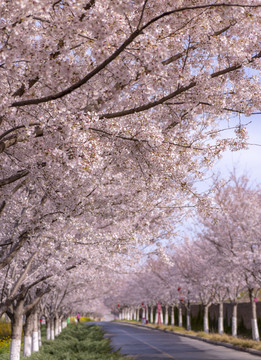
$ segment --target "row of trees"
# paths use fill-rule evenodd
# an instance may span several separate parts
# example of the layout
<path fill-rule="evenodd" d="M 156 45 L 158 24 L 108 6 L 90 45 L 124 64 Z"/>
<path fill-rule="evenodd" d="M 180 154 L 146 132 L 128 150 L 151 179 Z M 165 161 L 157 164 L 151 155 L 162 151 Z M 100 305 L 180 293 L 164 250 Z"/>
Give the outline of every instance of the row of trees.
<path fill-rule="evenodd" d="M 19 360 L 23 314 L 29 320 L 31 312 L 44 313 L 50 321 L 75 310 L 84 310 L 104 294 L 108 295 L 117 272 L 127 272 L 138 259 L 143 246 L 171 237 L 176 224 L 180 222 L 186 210 L 195 207 L 203 209 L 209 205 L 206 197 L 197 193 L 194 185 L 227 147 L 234 150 L 247 146 L 244 126 L 237 124 L 234 139 L 219 139 L 218 120 L 232 113 L 249 115 L 260 112 L 260 83 L 255 72 L 260 70 L 260 46 L 258 37 L 260 28 L 260 3 L 251 1 L 215 3 L 205 0 L 198 4 L 191 0 L 167 1 L 146 0 L 124 1 L 113 0 L 66 1 L 45 0 L 40 2 L 28 0 L 12 2 L 5 0 L 1 4 L 0 29 L 0 153 L 1 159 L 0 192 L 0 314 L 7 313 L 12 322 L 11 360 Z"/>
<path fill-rule="evenodd" d="M 224 330 L 224 323 L 223 306 L 224 302 L 229 302 L 233 305 L 232 328 L 232 335 L 237 337 L 237 307 L 239 302 L 250 300 L 252 312 L 251 322 L 252 328 L 252 336 L 254 340 L 259 340 L 259 332 L 257 322 L 256 303 L 258 299 L 261 286 L 260 278 L 261 268 L 261 245 L 260 241 L 261 221 L 261 196 L 260 189 L 251 187 L 246 177 L 238 179 L 233 175 L 229 182 L 216 184 L 215 195 L 213 199 L 212 208 L 208 213 L 200 213 L 198 231 L 193 240 L 185 239 L 183 243 L 174 246 L 170 252 L 168 264 L 160 259 L 155 259 L 148 262 L 142 273 L 126 282 L 121 294 L 113 300 L 119 303 L 123 309 L 136 306 L 142 303 L 151 308 L 151 313 L 159 300 L 168 314 L 168 306 L 178 306 L 181 316 L 181 307 L 185 306 L 187 314 L 187 329 L 191 329 L 190 313 L 192 304 L 202 304 L 204 311 L 204 331 L 209 333 L 208 310 L 211 304 L 219 304 L 218 332 L 222 334 Z M 122 316 L 129 319 L 138 316 L 125 311 Z M 153 322 L 153 314 L 149 317 Z M 166 322 L 169 316 L 165 316 Z"/>

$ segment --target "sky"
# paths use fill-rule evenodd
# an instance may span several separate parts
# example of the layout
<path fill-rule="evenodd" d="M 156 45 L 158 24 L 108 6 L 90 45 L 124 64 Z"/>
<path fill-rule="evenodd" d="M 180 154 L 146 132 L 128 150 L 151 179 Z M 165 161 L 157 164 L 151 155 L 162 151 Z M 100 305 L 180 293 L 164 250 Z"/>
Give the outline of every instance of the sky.
<path fill-rule="evenodd" d="M 254 187 L 257 185 L 261 185 L 261 115 L 254 115 L 250 117 L 241 117 L 241 124 L 249 124 L 246 126 L 248 133 L 248 143 L 257 145 L 249 145 L 247 149 L 231 152 L 233 151 L 228 151 L 224 152 L 222 158 L 218 160 L 206 176 L 204 181 L 197 184 L 196 188 L 202 193 L 207 192 L 212 183 L 211 176 L 212 173 L 220 175 L 218 179 L 227 179 L 234 169 L 236 170 L 236 176 L 247 175 L 250 181 L 250 185 Z M 198 222 L 193 213 L 191 218 L 186 217 L 185 222 L 178 227 L 178 231 L 180 231 L 180 238 L 183 239 L 184 234 L 193 236 L 196 230 Z M 234 137 L 234 129 L 232 130 L 225 131 L 221 133 L 225 137 Z M 238 123 L 238 119 L 234 118 L 234 123 Z M 233 126 L 233 119 L 231 119 L 230 126 Z M 225 128 L 224 127 L 221 122 L 220 128 Z M 178 237 L 174 240 L 177 241 Z"/>
<path fill-rule="evenodd" d="M 257 144 L 255 145 L 249 145 L 248 149 L 233 152 L 229 151 L 226 151 L 221 159 L 217 161 L 213 168 L 213 172 L 220 172 L 221 177 L 228 177 L 230 172 L 235 168 L 238 175 L 247 174 L 250 180 L 254 184 L 261 184 L 261 115 L 256 115 L 249 117 L 242 117 L 241 119 L 242 123 L 249 123 L 246 128 L 247 128 L 249 138 L 248 141 L 249 144 Z M 229 130 L 226 134 L 229 134 Z"/>

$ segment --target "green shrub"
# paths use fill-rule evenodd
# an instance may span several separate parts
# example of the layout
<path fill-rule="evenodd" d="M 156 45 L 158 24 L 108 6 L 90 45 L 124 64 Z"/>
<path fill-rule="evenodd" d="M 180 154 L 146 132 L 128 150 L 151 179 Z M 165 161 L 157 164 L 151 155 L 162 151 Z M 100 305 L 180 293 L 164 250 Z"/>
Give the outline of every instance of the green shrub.
<path fill-rule="evenodd" d="M 53 341 L 49 341 L 43 340 L 43 345 L 38 353 L 33 353 L 29 360 L 120 360 L 125 358 L 117 352 L 111 352 L 110 339 L 104 339 L 104 333 L 101 328 L 95 325 L 72 324 L 63 330 L 63 332 Z M 27 360 L 28 358 L 21 357 L 21 360 Z M 7 358 L 2 360 L 7 360 Z"/>

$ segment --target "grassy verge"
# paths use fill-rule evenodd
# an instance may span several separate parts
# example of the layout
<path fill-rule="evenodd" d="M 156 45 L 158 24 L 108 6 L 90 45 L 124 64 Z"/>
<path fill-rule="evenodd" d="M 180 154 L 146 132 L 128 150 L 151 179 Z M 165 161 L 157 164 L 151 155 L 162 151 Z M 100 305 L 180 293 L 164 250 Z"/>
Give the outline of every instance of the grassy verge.
<path fill-rule="evenodd" d="M 157 325 L 153 324 L 147 324 L 146 326 L 160 329 L 165 330 L 172 331 L 176 333 L 191 335 L 197 337 L 201 338 L 205 338 L 214 341 L 227 343 L 243 348 L 250 348 L 255 349 L 261 351 L 261 342 L 252 340 L 250 339 L 239 337 L 236 338 L 229 335 L 224 334 L 222 335 L 216 333 L 212 333 L 208 334 L 204 332 L 188 331 L 185 328 L 176 326 Z M 122 321 L 125 322 L 136 324 L 141 324 L 140 322 L 134 321 Z"/>
<path fill-rule="evenodd" d="M 43 337 L 43 345 L 38 353 L 33 353 L 30 358 L 25 358 L 21 356 L 21 360 L 99 360 L 122 360 L 127 359 L 117 352 L 111 352 L 110 339 L 104 339 L 104 333 L 100 327 L 93 325 L 88 326 L 81 324 L 71 324 L 53 341 L 46 341 Z M 6 353 L 1 356 L 1 360 L 8 360 L 10 354 Z"/>

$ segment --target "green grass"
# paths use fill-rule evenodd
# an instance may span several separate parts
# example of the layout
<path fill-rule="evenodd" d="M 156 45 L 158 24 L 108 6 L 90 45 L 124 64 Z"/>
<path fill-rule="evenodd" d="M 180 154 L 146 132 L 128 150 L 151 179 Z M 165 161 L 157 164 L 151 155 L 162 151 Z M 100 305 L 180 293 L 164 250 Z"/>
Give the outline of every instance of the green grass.
<path fill-rule="evenodd" d="M 33 353 L 30 358 L 25 358 L 21 356 L 21 360 L 28 360 L 26 359 L 35 360 L 122 360 L 127 358 L 116 352 L 111 352 L 110 339 L 104 339 L 104 334 L 100 326 L 92 325 L 87 326 L 82 324 L 69 324 L 54 341 L 47 341 L 43 338 L 43 345 L 38 353 Z M 1 356 L 1 360 L 8 360 L 9 354 L 6 353 Z"/>
<path fill-rule="evenodd" d="M 255 349 L 261 351 L 261 342 L 259 341 L 255 341 L 247 338 L 239 337 L 234 337 L 230 335 L 225 334 L 221 335 L 216 333 L 212 333 L 208 334 L 202 331 L 198 332 L 194 331 L 187 331 L 184 327 L 160 325 L 154 324 L 147 324 L 146 326 L 164 330 L 172 331 L 176 333 L 191 335 L 196 337 L 205 338 L 214 341 L 220 342 L 229 343 L 238 347 L 243 348 L 250 348 Z M 121 321 L 136 324 L 140 324 L 140 322 L 135 321 L 131 320 L 133 321 Z"/>

